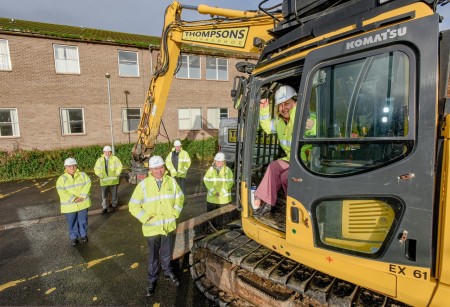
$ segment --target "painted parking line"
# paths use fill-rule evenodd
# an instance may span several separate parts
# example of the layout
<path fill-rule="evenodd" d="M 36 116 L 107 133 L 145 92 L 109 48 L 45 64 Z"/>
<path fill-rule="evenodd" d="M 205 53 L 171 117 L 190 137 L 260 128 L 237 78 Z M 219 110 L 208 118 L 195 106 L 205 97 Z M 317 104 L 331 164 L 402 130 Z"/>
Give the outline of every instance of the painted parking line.
<path fill-rule="evenodd" d="M 24 188 L 14 191 L 10 193 L 4 194 L 0 194 L 0 199 L 5 198 L 9 196 L 22 191 L 29 188 L 30 187 L 24 187 Z"/>
<path fill-rule="evenodd" d="M 0 285 L 0 293 L 6 289 L 17 286 L 27 281 L 48 276 L 52 274 L 56 274 L 62 272 L 79 268 L 82 268 L 82 271 L 84 271 L 111 259 L 124 256 L 126 254 L 124 253 L 117 254 L 101 258 L 89 261 L 89 262 L 76 265 L 72 266 L 68 266 L 64 268 L 51 271 L 29 277 L 24 278 L 8 282 L 4 284 Z M 46 295 L 48 291 L 52 292 L 57 288 L 53 289 L 54 288 L 46 290 Z M 133 269 L 137 267 L 132 265 L 130 267 Z"/>

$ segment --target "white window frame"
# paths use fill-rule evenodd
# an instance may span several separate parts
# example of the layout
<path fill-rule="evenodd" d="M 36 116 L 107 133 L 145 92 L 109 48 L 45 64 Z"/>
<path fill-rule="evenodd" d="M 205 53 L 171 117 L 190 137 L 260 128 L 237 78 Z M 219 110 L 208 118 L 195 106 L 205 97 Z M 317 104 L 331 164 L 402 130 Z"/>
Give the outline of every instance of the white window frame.
<path fill-rule="evenodd" d="M 134 51 L 120 50 L 118 50 L 118 62 L 119 72 L 119 76 L 124 77 L 138 77 L 140 76 L 139 65 L 139 56 L 138 52 Z M 132 53 L 136 54 L 136 61 L 126 60 L 121 60 L 120 57 L 121 53 Z M 123 67 L 124 65 L 128 65 L 132 66 L 133 65 L 136 69 L 136 74 L 126 74 L 124 71 Z"/>
<path fill-rule="evenodd" d="M 210 129 L 219 129 L 220 121 L 220 119 L 229 117 L 229 109 L 227 108 L 207 108 L 207 128 Z M 221 116 L 223 110 L 226 110 L 226 117 Z"/>
<path fill-rule="evenodd" d="M 20 137 L 20 131 L 19 126 L 18 113 L 17 108 L 0 108 L 0 111 L 9 111 L 10 113 L 10 117 L 11 121 L 9 122 L 0 122 L 0 138 L 15 138 Z M 11 126 L 13 135 L 2 135 L 1 131 L 3 125 L 7 125 L 10 124 Z"/>
<path fill-rule="evenodd" d="M 200 108 L 179 108 L 178 111 L 178 124 L 179 130 L 202 130 L 202 108 L 198 107 Z"/>
<path fill-rule="evenodd" d="M 86 133 L 85 130 L 85 121 L 84 108 L 60 108 L 60 117 L 61 131 L 62 135 L 83 135 Z M 71 130 L 70 123 L 71 121 L 69 117 L 68 119 L 68 112 L 67 113 L 64 111 L 68 111 L 70 110 L 81 110 L 82 114 L 82 123 L 83 131 L 81 132 L 76 132 L 72 133 Z"/>
<path fill-rule="evenodd" d="M 122 108 L 122 132 L 124 133 L 128 133 L 135 132 L 139 126 L 140 119 L 142 115 L 142 111 L 141 108 Z M 131 125 L 130 124 L 130 120 L 128 116 L 128 110 L 139 110 L 139 120 L 137 124 L 137 126 L 135 130 L 131 130 L 129 129 Z"/>
<path fill-rule="evenodd" d="M 179 72 L 183 67 L 180 67 L 180 68 L 176 75 L 176 78 L 179 79 L 188 79 L 201 80 L 202 73 L 201 68 L 202 64 L 202 58 L 198 55 L 190 55 L 180 54 L 182 63 L 185 62 L 187 65 L 187 77 L 185 77 L 179 76 Z M 190 58 L 193 58 L 196 57 L 199 59 L 199 68 L 198 66 L 199 72 L 198 77 L 193 77 L 191 72 L 190 65 Z M 187 60 L 183 61 L 183 58 Z"/>
<path fill-rule="evenodd" d="M 67 45 L 53 44 L 54 56 L 55 66 L 55 70 L 57 74 L 80 74 L 80 68 L 79 57 L 78 46 Z"/>
<path fill-rule="evenodd" d="M 228 59 L 212 57 L 207 57 L 206 60 L 206 80 L 224 81 L 228 81 Z M 220 79 L 219 76 L 219 60 L 224 61 L 226 61 L 226 79 Z M 213 78 L 209 77 L 208 76 L 208 70 L 210 69 L 214 69 L 215 75 Z M 214 67 L 208 67 L 208 60 L 212 60 L 210 59 L 215 60 L 215 62 Z"/>
<path fill-rule="evenodd" d="M 8 40 L 4 39 L 0 39 L 0 71 L 12 71 L 12 66 L 10 57 L 9 44 Z"/>

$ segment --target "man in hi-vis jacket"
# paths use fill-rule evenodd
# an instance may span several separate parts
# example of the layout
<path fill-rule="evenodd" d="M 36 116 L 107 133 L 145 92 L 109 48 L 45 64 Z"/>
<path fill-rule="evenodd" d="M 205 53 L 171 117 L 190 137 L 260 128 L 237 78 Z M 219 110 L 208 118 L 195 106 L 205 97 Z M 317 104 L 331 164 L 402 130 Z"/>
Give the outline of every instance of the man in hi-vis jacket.
<path fill-rule="evenodd" d="M 102 194 L 102 213 L 107 213 L 109 202 L 109 197 L 111 197 L 111 204 L 114 212 L 116 210 L 118 201 L 118 194 L 117 194 L 119 182 L 119 177 L 121 173 L 122 169 L 122 164 L 119 158 L 113 155 L 112 154 L 112 150 L 110 146 L 105 146 L 103 149 L 103 155 L 97 159 L 94 169 L 95 174 L 99 177 Z"/>

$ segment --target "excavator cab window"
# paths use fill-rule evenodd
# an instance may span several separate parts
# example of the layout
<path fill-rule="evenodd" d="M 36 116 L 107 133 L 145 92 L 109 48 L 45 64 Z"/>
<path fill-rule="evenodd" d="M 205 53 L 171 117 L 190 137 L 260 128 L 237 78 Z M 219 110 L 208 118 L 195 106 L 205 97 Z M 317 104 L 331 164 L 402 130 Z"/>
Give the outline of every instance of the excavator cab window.
<path fill-rule="evenodd" d="M 392 51 L 342 63 L 322 67 L 315 72 L 311 87 L 311 92 L 307 116 L 314 119 L 316 125 L 313 132 L 307 130 L 306 123 L 305 128 L 304 139 L 300 141 L 300 157 L 304 164 L 311 172 L 325 176 L 344 176 L 362 172 L 381 167 L 399 160 L 410 153 L 413 146 L 413 142 L 410 131 L 409 96 L 409 81 L 410 71 L 408 55 L 401 51 Z M 313 143 L 308 142 L 313 139 Z"/>

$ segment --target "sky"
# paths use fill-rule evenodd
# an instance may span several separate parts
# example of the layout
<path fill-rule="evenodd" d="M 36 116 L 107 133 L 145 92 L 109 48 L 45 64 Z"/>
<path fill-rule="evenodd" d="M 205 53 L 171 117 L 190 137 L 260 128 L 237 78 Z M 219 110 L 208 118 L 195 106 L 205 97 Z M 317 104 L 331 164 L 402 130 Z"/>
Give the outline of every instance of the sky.
<path fill-rule="evenodd" d="M 33 21 L 83 27 L 145 35 L 160 36 L 163 24 L 163 18 L 165 9 L 173 0 L 47 0 L 0 0 L 0 17 L 12 18 Z M 260 0 L 179 0 L 183 4 L 196 6 L 200 4 L 240 10 L 257 10 Z M 450 4 L 439 8 L 438 12 L 445 17 L 440 27 L 441 30 L 450 29 Z M 187 11 L 181 15 L 184 20 L 208 19 L 208 16 Z M 266 7 L 271 6 L 281 2 L 281 0 L 271 0 L 262 5 Z"/>

